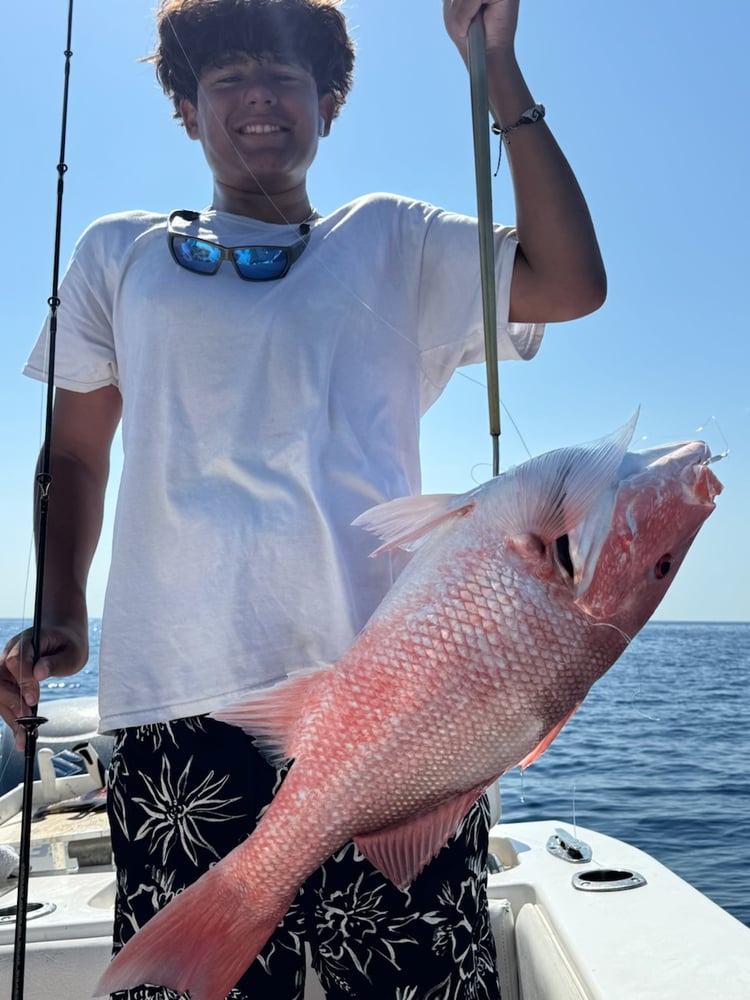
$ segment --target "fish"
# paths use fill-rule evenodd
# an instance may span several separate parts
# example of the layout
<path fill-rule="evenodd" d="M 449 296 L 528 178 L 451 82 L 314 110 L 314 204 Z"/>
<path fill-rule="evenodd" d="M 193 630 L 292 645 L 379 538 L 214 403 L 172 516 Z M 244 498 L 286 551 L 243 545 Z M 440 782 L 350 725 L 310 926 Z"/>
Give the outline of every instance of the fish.
<path fill-rule="evenodd" d="M 512 767 L 527 767 L 545 750 L 581 704 L 592 684 L 609 669 L 657 607 L 723 487 L 712 471 L 710 449 L 700 440 L 629 452 L 637 414 L 626 426 L 598 441 L 541 454 L 461 495 L 417 496 L 393 500 L 365 512 L 353 523 L 380 536 L 378 553 L 399 548 L 412 552 L 408 563 L 348 652 L 332 666 L 295 675 L 213 715 L 254 735 L 270 761 L 293 760 L 287 776 L 252 834 L 141 928 L 112 961 L 98 985 L 96 996 L 149 982 L 190 994 L 192 1000 L 221 1000 L 239 980 L 283 918 L 303 881 L 349 840 L 396 886 L 405 890 L 452 835 L 481 793 Z"/>

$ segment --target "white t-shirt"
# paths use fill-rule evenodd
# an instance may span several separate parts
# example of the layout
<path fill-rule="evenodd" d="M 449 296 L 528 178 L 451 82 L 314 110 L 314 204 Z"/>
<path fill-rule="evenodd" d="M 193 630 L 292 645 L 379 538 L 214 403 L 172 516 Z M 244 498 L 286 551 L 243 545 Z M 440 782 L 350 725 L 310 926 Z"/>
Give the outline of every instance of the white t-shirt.
<path fill-rule="evenodd" d="M 55 371 L 56 385 L 82 393 L 115 384 L 123 395 L 123 463 L 100 651 L 100 705 L 103 731 L 211 712 L 292 671 L 333 662 L 346 650 L 392 583 L 398 567 L 387 554 L 370 560 L 373 539 L 350 522 L 370 505 L 420 490 L 419 417 L 437 398 L 457 366 L 483 360 L 483 330 L 476 221 L 389 194 L 357 199 L 313 224 L 309 246 L 283 279 L 262 283 L 242 281 L 229 261 L 211 278 L 178 267 L 168 251 L 165 216 L 136 211 L 95 221 L 79 241 L 60 290 Z M 543 327 L 507 323 L 509 289 L 516 244 L 513 230 L 497 228 L 499 358 L 531 358 L 539 348 Z M 293 244 L 299 229 L 208 210 L 184 229 L 227 246 Z M 24 371 L 33 378 L 46 379 L 47 332 L 45 328 Z"/>

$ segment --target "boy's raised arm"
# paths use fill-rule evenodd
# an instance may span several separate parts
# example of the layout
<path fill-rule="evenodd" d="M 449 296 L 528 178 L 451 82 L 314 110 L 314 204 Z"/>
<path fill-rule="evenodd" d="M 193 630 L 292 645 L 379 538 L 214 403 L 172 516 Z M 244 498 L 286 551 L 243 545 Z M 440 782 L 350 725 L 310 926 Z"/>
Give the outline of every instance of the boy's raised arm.
<path fill-rule="evenodd" d="M 448 32 L 464 59 L 468 62 L 468 29 L 476 16 L 484 16 L 488 85 L 490 109 L 498 128 L 511 130 L 500 138 L 511 170 L 515 195 L 516 225 L 520 247 L 515 264 L 510 303 L 510 319 L 519 322 L 550 322 L 574 319 L 598 309 L 606 295 L 606 275 L 586 202 L 571 168 L 546 123 L 542 118 L 531 124 L 514 126 L 536 103 L 517 63 L 514 45 L 520 0 L 444 0 L 444 18 Z"/>

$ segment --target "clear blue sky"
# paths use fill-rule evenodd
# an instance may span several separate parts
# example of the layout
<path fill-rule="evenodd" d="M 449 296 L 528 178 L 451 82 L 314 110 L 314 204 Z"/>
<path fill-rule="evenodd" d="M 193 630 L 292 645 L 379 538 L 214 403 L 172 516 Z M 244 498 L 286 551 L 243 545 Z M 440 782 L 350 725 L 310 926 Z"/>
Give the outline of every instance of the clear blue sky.
<path fill-rule="evenodd" d="M 730 457 L 715 468 L 726 488 L 656 617 L 677 619 L 746 620 L 750 618 L 749 537 L 750 339 L 746 323 L 750 157 L 747 134 L 749 6 L 746 0 L 684 1 L 524 0 L 518 46 L 522 66 L 586 192 L 608 267 L 610 291 L 605 307 L 586 320 L 550 327 L 541 352 L 531 364 L 504 364 L 500 376 L 503 400 L 532 453 L 599 436 L 624 422 L 640 406 L 639 440 L 647 444 L 706 436 L 715 452 L 730 447 Z M 50 290 L 67 0 L 39 0 L 31 6 L 11 3 L 4 12 L 4 51 L 0 69 L 4 99 L 4 137 L 0 173 L 4 204 L 3 260 L 0 269 L 0 447 L 2 452 L 0 616 L 30 616 L 31 472 L 41 438 L 43 390 L 18 374 L 46 311 Z M 345 6 L 359 50 L 355 89 L 310 175 L 311 200 L 323 213 L 363 192 L 386 189 L 468 213 L 476 211 L 467 75 L 443 28 L 440 0 L 348 0 Z M 135 208 L 159 210 L 208 205 L 211 181 L 197 144 L 188 142 L 154 80 L 152 68 L 137 61 L 153 48 L 153 0 L 76 0 L 63 232 L 63 259 L 88 221 L 107 212 Z M 457 377 L 424 423 L 424 490 L 461 492 L 489 474 L 490 448 L 482 370 Z M 505 468 L 527 457 L 521 440 L 505 415 L 500 462 Z M 495 218 L 506 223 L 514 219 L 506 165 L 494 183 Z M 109 545 L 105 536 L 91 581 L 91 611 L 100 611 Z"/>

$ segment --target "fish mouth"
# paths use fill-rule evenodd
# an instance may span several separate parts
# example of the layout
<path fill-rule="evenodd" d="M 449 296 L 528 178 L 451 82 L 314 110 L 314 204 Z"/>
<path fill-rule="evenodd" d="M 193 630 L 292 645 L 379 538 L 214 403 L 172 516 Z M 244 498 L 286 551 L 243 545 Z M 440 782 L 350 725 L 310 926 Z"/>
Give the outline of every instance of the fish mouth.
<path fill-rule="evenodd" d="M 679 472 L 679 479 L 683 487 L 682 497 L 686 503 L 714 508 L 714 500 L 723 490 L 723 485 L 709 466 L 724 456 L 712 456 L 710 449 L 703 441 L 692 441 L 649 450 L 625 456 L 624 468 L 629 457 L 641 458 L 644 477 L 663 468 L 666 474 L 670 469 L 677 469 L 682 466 Z M 637 480 L 638 473 L 631 472 L 630 476 L 635 475 Z"/>
<path fill-rule="evenodd" d="M 595 606 L 590 604 L 593 593 L 601 588 L 600 562 L 604 560 L 619 568 L 617 574 L 625 573 L 631 558 L 649 532 L 658 532 L 663 541 L 662 552 L 682 552 L 679 560 L 675 562 L 675 571 L 702 524 L 715 508 L 715 498 L 722 492 L 723 486 L 709 466 L 713 460 L 708 446 L 703 441 L 691 441 L 624 454 L 615 484 L 601 496 L 584 522 L 572 530 L 568 541 L 576 603 L 592 612 Z M 558 564 L 567 569 L 558 545 Z"/>
<path fill-rule="evenodd" d="M 688 490 L 689 495 L 693 496 L 696 503 L 703 505 L 714 505 L 714 500 L 723 490 L 723 485 L 717 477 L 709 467 L 711 457 L 685 470 L 683 477 L 683 481 Z"/>

